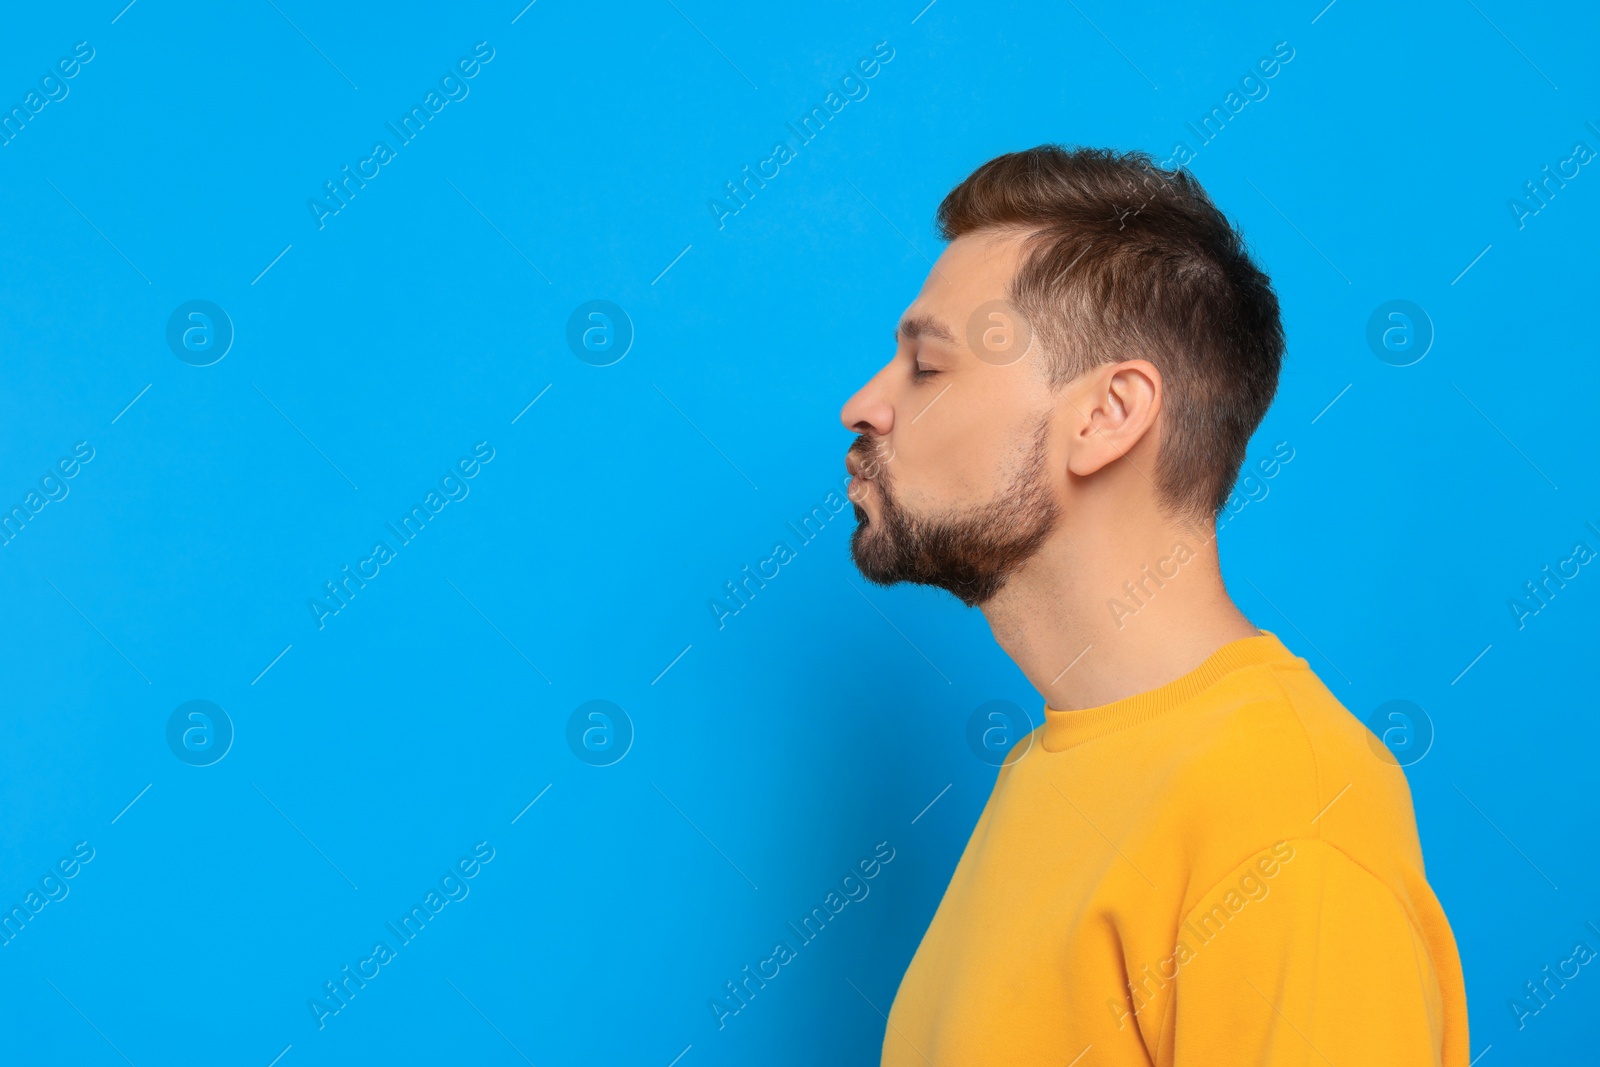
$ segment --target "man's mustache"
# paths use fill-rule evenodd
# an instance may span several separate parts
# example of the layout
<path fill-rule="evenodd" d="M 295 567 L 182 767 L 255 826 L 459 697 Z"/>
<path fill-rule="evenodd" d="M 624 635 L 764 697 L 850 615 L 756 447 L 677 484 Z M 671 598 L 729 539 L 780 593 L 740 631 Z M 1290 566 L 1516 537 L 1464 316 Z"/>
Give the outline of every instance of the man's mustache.
<path fill-rule="evenodd" d="M 896 456 L 892 447 L 888 449 L 886 454 L 879 448 L 877 439 L 861 434 L 848 450 L 859 460 L 860 475 L 866 480 L 886 480 L 886 466 Z"/>

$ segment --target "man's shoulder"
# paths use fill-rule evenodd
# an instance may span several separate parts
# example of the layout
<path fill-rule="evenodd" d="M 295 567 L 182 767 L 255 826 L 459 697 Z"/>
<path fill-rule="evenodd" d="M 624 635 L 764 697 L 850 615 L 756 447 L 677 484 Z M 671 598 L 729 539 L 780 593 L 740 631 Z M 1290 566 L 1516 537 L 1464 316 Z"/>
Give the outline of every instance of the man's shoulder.
<path fill-rule="evenodd" d="M 1208 866 L 1284 839 L 1319 837 L 1390 879 L 1407 867 L 1422 868 L 1410 793 L 1404 773 L 1383 743 L 1338 699 L 1302 659 L 1254 667 L 1191 710 L 1175 764 L 1168 803 L 1198 851 L 1218 853 L 1205 859 Z"/>
<path fill-rule="evenodd" d="M 1297 792 L 1312 800 L 1317 794 L 1305 790 L 1323 776 L 1342 776 L 1341 786 L 1351 781 L 1373 779 L 1404 784 L 1394 758 L 1382 744 L 1302 660 L 1258 665 L 1224 680 L 1185 710 L 1179 761 L 1189 775 L 1218 775 L 1217 785 L 1249 792 L 1275 789 L 1279 800 L 1293 802 Z"/>

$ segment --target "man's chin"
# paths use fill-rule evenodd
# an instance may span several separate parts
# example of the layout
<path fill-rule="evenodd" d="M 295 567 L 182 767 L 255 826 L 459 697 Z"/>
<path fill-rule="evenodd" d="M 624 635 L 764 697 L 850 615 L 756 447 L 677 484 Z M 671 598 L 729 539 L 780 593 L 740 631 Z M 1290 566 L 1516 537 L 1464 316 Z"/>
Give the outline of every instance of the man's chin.
<path fill-rule="evenodd" d="M 898 528 L 893 516 L 882 516 L 876 521 L 862 514 L 849 542 L 852 561 L 865 580 L 884 587 L 900 584 L 921 585 L 945 590 L 968 607 L 982 607 L 998 593 L 1016 567 L 1027 560 L 1051 526 L 1042 526 L 1023 543 L 999 541 L 963 541 L 958 530 L 918 531 Z"/>
<path fill-rule="evenodd" d="M 887 586 L 903 580 L 892 560 L 887 558 L 881 543 L 883 531 L 872 523 L 858 505 L 857 510 L 858 524 L 851 537 L 850 550 L 852 561 L 863 578 L 875 584 Z"/>

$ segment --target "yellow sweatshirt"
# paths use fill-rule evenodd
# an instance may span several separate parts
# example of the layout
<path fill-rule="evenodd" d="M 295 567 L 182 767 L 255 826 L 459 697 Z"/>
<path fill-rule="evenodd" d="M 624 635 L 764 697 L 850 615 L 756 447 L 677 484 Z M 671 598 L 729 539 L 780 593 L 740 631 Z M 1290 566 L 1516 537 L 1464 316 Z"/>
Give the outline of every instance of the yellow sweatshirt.
<path fill-rule="evenodd" d="M 882 1062 L 893 1067 L 1155 1065 L 1159 1067 L 1468 1065 L 1466 996 L 1457 950 L 1445 915 L 1426 881 L 1406 776 L 1380 743 L 1270 631 L 1225 645 L 1191 673 L 1156 689 L 1086 711 L 1044 710 L 1045 724 L 1018 743 L 1003 767 L 934 917 L 900 985 L 886 1028 Z"/>

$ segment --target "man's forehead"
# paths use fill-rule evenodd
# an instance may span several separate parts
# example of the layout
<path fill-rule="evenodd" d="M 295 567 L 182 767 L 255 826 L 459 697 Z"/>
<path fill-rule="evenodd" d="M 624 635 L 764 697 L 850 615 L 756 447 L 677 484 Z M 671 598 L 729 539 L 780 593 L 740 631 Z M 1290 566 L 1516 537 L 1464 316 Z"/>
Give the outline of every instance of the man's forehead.
<path fill-rule="evenodd" d="M 964 235 L 951 242 L 933 265 L 918 296 L 902 317 L 897 335 L 902 338 L 932 337 L 948 341 L 955 341 L 954 330 L 981 304 L 1005 298 L 1026 248 L 1025 232 L 989 230 Z"/>

